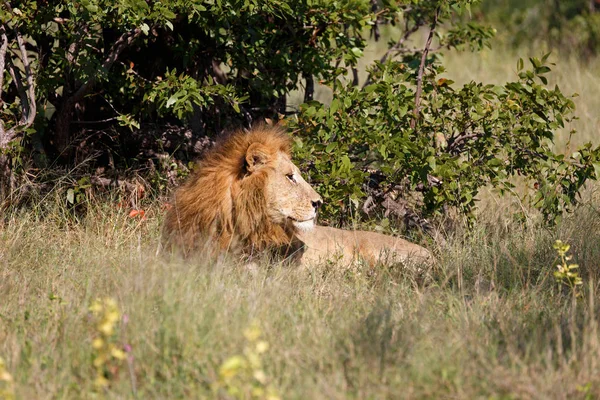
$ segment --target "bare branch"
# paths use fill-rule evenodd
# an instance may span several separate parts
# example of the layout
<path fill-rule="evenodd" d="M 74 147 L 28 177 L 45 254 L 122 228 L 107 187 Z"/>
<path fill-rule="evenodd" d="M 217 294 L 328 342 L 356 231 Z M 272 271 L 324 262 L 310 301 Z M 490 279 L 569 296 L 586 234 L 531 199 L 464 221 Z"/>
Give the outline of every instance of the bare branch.
<path fill-rule="evenodd" d="M 132 191 L 136 189 L 137 185 L 126 180 L 122 180 L 105 178 L 96 176 L 91 176 L 90 180 L 93 185 L 105 187 L 111 187 L 122 188 L 128 191 Z"/>
<path fill-rule="evenodd" d="M 304 103 L 306 103 L 313 100 L 314 92 L 314 78 L 312 74 L 305 74 L 304 76 L 306 81 L 305 88 L 304 99 Z"/>
<path fill-rule="evenodd" d="M 5 68 L 6 55 L 8 47 L 8 39 L 6 35 L 4 25 L 0 25 L 0 37 L 2 41 L 2 45 L 0 47 L 0 104 L 2 104 L 2 100 L 1 98 L 3 87 Z"/>
<path fill-rule="evenodd" d="M 352 86 L 354 87 L 358 86 L 359 82 L 359 80 L 358 71 L 356 67 L 352 67 L 351 69 L 353 77 Z"/>
<path fill-rule="evenodd" d="M 416 124 L 419 114 L 419 108 L 422 90 L 422 81 L 424 70 L 425 65 L 431 44 L 437 24 L 440 11 L 440 8 L 438 7 L 435 12 L 434 20 L 431 25 L 429 33 L 421 59 L 417 79 L 417 86 L 415 96 L 415 106 L 413 112 L 414 117 L 410 124 L 411 128 L 415 128 Z"/>
<path fill-rule="evenodd" d="M 24 127 L 28 127 L 32 125 L 35 119 L 37 109 L 36 104 L 34 78 L 29 61 L 23 39 L 19 31 L 15 27 L 15 34 L 21 55 L 21 60 L 23 64 L 27 85 L 26 93 L 27 95 L 27 114 L 24 122 L 23 120 Z"/>
<path fill-rule="evenodd" d="M 15 66 L 11 59 L 8 60 L 9 70 L 21 101 L 22 115 L 19 122 L 6 131 L 1 126 L 0 148 L 4 148 L 16 137 L 17 133 L 23 129 L 30 127 L 33 123 L 35 119 L 37 109 L 36 104 L 34 78 L 29 61 L 24 41 L 19 31 L 15 26 L 14 31 L 17 43 L 20 53 L 21 63 L 23 64 L 25 77 L 26 81 L 26 85 L 23 84 L 21 73 Z M 4 44 L 8 42 L 5 32 L 4 26 L 1 35 L 4 42 L 2 46 L 4 49 Z M 2 62 L 6 62 L 4 56 Z"/>
<path fill-rule="evenodd" d="M 468 134 L 464 133 L 449 140 L 447 148 L 448 152 L 452 153 L 456 151 L 458 154 L 462 149 L 461 147 L 463 143 L 471 139 L 475 139 L 483 136 L 483 133 L 472 133 Z"/>
<path fill-rule="evenodd" d="M 123 34 L 119 38 L 114 44 L 109 52 L 102 65 L 102 68 L 106 70 L 110 69 L 112 65 L 123 51 L 143 32 L 140 28 L 136 28 Z M 69 98 L 68 102 L 73 105 L 82 99 L 97 82 L 97 74 L 90 77 L 90 79 L 86 82 Z"/>
<path fill-rule="evenodd" d="M 378 41 L 380 37 L 380 33 L 378 19 L 376 16 L 373 26 L 372 25 L 370 36 L 374 37 L 375 41 Z M 378 0 L 370 0 L 371 2 L 371 12 L 373 13 L 377 12 L 378 6 Z"/>
<path fill-rule="evenodd" d="M 381 63 L 385 62 L 390 55 L 391 53 L 400 51 L 401 50 L 403 45 L 409 37 L 417 31 L 421 26 L 422 25 L 416 24 L 410 29 L 407 29 L 400 39 L 398 40 L 396 44 L 388 49 L 388 50 L 380 60 Z"/>

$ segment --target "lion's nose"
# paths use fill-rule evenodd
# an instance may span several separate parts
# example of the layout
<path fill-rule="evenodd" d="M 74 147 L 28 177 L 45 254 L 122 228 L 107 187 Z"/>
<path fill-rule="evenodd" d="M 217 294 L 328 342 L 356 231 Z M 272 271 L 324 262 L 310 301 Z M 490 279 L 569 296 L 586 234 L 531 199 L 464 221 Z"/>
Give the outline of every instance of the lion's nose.
<path fill-rule="evenodd" d="M 323 204 L 322 200 L 318 199 L 320 200 L 312 201 L 312 205 L 315 210 L 318 210 L 321 205 Z"/>

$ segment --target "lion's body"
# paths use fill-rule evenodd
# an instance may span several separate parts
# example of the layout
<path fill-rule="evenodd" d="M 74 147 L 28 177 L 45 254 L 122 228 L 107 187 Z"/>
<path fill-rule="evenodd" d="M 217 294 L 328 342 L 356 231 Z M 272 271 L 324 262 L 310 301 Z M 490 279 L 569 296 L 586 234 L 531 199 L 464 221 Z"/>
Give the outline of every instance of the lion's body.
<path fill-rule="evenodd" d="M 399 238 L 374 232 L 355 230 L 345 230 L 322 226 L 317 226 L 312 230 L 297 234 L 298 239 L 304 243 L 305 249 L 301 259 L 302 264 L 312 264 L 334 258 L 338 262 L 345 265 L 352 263 L 358 258 L 372 265 L 380 263 L 384 264 L 407 263 L 415 264 L 432 262 L 433 258 L 430 252 L 423 247 Z"/>
<path fill-rule="evenodd" d="M 194 172 L 183 186 L 176 191 L 171 209 L 167 214 L 164 226 L 164 238 L 166 243 L 178 247 L 186 253 L 202 250 L 214 255 L 227 251 L 237 253 L 253 254 L 258 251 L 284 248 L 295 252 L 295 259 L 305 264 L 321 261 L 336 254 L 345 262 L 351 262 L 357 257 L 373 263 L 380 261 L 404 262 L 409 258 L 420 260 L 431 260 L 430 254 L 426 249 L 401 239 L 372 232 L 348 231 L 326 227 L 314 227 L 317 208 L 322 202 L 320 197 L 301 176 L 299 170 L 290 160 L 290 139 L 280 128 L 260 126 L 248 132 L 236 132 L 215 146 L 198 164 Z"/>

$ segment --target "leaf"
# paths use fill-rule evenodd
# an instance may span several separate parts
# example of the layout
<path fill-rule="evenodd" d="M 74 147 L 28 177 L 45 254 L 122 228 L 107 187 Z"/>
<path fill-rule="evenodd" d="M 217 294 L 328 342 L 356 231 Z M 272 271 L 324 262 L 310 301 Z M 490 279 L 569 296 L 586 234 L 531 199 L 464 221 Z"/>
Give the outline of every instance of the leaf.
<path fill-rule="evenodd" d="M 517 71 L 521 71 L 524 67 L 523 59 L 522 58 L 518 58 L 520 59 L 517 62 Z"/>
<path fill-rule="evenodd" d="M 351 53 L 357 58 L 361 58 L 363 56 L 363 52 L 360 48 L 356 47 L 354 47 L 350 49 Z"/>
<path fill-rule="evenodd" d="M 536 69 L 536 71 L 537 74 L 543 74 L 551 71 L 552 70 L 548 67 L 546 66 L 542 66 Z"/>
<path fill-rule="evenodd" d="M 144 34 L 144 35 L 148 35 L 149 31 L 149 26 L 145 23 L 143 23 L 140 27 L 140 28 Z"/>
<path fill-rule="evenodd" d="M 594 171 L 596 179 L 596 180 L 600 180 L 600 162 L 596 162 L 594 163 L 593 164 Z"/>
<path fill-rule="evenodd" d="M 67 190 L 67 202 L 70 204 L 74 204 L 75 196 L 75 194 L 74 189 L 71 188 Z"/>
<path fill-rule="evenodd" d="M 177 94 L 174 95 L 173 95 L 167 100 L 166 104 L 166 108 L 170 108 L 171 106 L 177 102 L 178 98 Z"/>
<path fill-rule="evenodd" d="M 369 85 L 363 89 L 365 93 L 370 93 L 374 91 L 377 87 L 377 85 L 376 84 L 372 84 L 370 85 Z"/>
<path fill-rule="evenodd" d="M 330 114 L 333 114 L 339 109 L 340 103 L 339 99 L 335 98 L 336 99 L 333 99 L 330 105 Z"/>
<path fill-rule="evenodd" d="M 341 161 L 342 168 L 339 168 L 344 170 L 347 172 L 351 170 L 352 165 L 351 161 L 347 155 L 343 155 Z"/>
<path fill-rule="evenodd" d="M 144 210 L 140 210 L 134 209 L 130 211 L 129 216 L 131 218 L 138 217 L 142 217 L 144 220 L 145 215 L 145 211 Z"/>

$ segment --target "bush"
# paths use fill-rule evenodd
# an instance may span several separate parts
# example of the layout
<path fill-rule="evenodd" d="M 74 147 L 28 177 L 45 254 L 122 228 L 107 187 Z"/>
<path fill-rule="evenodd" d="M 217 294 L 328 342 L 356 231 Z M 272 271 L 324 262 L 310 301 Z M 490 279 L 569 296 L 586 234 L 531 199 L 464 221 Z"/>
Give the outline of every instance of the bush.
<path fill-rule="evenodd" d="M 525 71 L 520 60 L 518 80 L 499 86 L 473 82 L 458 88 L 440 74 L 444 72 L 439 53 L 441 49 L 469 48 L 475 50 L 487 45 L 495 30 L 464 20 L 474 0 L 446 0 L 406 2 L 355 0 L 333 2 L 305 0 L 160 1 L 130 0 L 115 2 L 105 0 L 57 1 L 27 0 L 9 3 L 0 10 L 0 99 L 0 173 L 3 191 L 15 187 L 17 176 L 30 167 L 74 166 L 81 157 L 74 157 L 74 143 L 85 156 L 94 158 L 94 140 L 121 143 L 96 167 L 115 178 L 119 169 L 144 162 L 155 153 L 140 150 L 147 143 L 141 124 L 174 122 L 190 124 L 194 138 L 265 118 L 278 118 L 287 113 L 286 95 L 304 81 L 306 103 L 293 124 L 302 130 L 297 153 L 327 201 L 325 217 L 341 219 L 345 211 L 336 206 L 351 203 L 368 213 L 378 207 L 398 215 L 428 216 L 454 208 L 471 218 L 480 187 L 488 185 L 510 192 L 515 174 L 525 177 L 536 194 L 535 202 L 549 222 L 576 202 L 578 192 L 588 179 L 597 177 L 599 150 L 588 145 L 568 158 L 553 151 L 553 136 L 571 120 L 574 103 L 557 89 L 547 88 L 545 74 L 550 71 L 546 56 L 531 59 L 532 69 Z M 363 52 L 367 27 L 378 38 L 378 24 L 402 24 L 404 31 L 381 60 L 370 68 L 369 79 L 360 88 L 355 67 Z M 312 99 L 316 79 L 334 89 L 334 99 L 328 107 Z M 427 42 L 421 49 L 406 46 L 413 34 L 427 29 Z M 76 142 L 74 133 L 85 124 L 87 137 Z M 85 182 L 107 182 L 83 177 Z M 344 76 L 353 71 L 352 82 Z"/>
<path fill-rule="evenodd" d="M 141 123 L 179 121 L 190 123 L 196 136 L 243 124 L 247 126 L 256 120 L 286 112 L 285 96 L 302 78 L 312 82 L 313 74 L 328 81 L 343 71 L 338 65 L 342 62 L 352 66 L 365 43 L 358 32 L 371 20 L 370 3 L 365 0 L 347 0 L 339 2 L 321 2 L 286 0 L 209 2 L 196 0 L 157 1 L 129 0 L 116 2 L 104 0 L 66 1 L 27 0 L 5 4 L 0 11 L 0 62 L 1 109 L 0 148 L 4 154 L 3 177 L 13 175 L 17 166 L 15 145 L 26 145 L 25 159 L 34 150 L 45 156 L 36 158 L 38 168 L 48 165 L 43 160 L 58 161 L 58 165 L 73 165 L 74 134 L 83 126 L 96 130 L 91 139 L 99 140 L 103 135 L 99 132 L 118 125 L 137 130 Z M 120 161 L 116 151 L 117 163 L 128 166 L 137 153 L 129 153 Z"/>
<path fill-rule="evenodd" d="M 340 84 L 334 87 L 334 97 L 329 107 L 315 101 L 304 105 L 295 125 L 303 137 L 298 146 L 298 154 L 320 192 L 328 201 L 324 209 L 326 217 L 341 220 L 346 212 L 338 206 L 353 203 L 357 209 L 367 212 L 376 208 L 400 216 L 440 214 L 453 207 L 472 221 L 476 198 L 481 188 L 490 184 L 501 193 L 513 191 L 514 176 L 524 177 L 533 196 L 533 204 L 540 209 L 548 222 L 555 222 L 562 212 L 576 203 L 578 192 L 589 178 L 597 178 L 600 171 L 600 149 L 587 145 L 568 157 L 554 151 L 553 141 L 556 134 L 573 118 L 574 102 L 562 94 L 558 87 L 548 88 L 545 75 L 550 71 L 548 56 L 530 59 L 531 67 L 525 71 L 523 59 L 517 62 L 518 80 L 501 85 L 472 82 L 457 88 L 451 80 L 439 76 L 445 71 L 435 49 L 468 46 L 478 48 L 486 45 L 491 31 L 473 24 L 453 27 L 443 36 L 437 30 L 441 23 L 452 21 L 457 11 L 469 8 L 469 1 L 438 1 L 413 4 L 400 15 L 406 29 L 400 40 L 389 49 L 400 55 L 395 62 L 385 57 L 371 68 L 367 84 L 361 88 L 350 84 Z M 429 25 L 429 39 L 424 48 L 415 50 L 405 47 L 407 37 L 422 25 Z"/>

